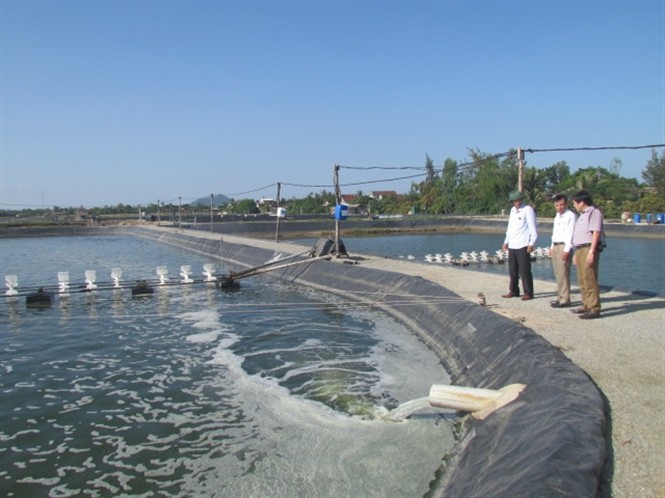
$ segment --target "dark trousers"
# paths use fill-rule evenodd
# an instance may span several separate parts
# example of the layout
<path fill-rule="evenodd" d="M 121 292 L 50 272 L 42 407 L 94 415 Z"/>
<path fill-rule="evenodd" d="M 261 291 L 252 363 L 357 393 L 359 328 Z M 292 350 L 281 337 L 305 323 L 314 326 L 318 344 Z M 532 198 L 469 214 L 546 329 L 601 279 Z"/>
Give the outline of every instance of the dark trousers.
<path fill-rule="evenodd" d="M 509 291 L 516 296 L 520 296 L 519 277 L 522 281 L 522 286 L 525 294 L 533 296 L 533 280 L 531 268 L 531 259 L 526 247 L 518 249 L 509 249 L 508 254 L 509 270 L 510 282 Z"/>

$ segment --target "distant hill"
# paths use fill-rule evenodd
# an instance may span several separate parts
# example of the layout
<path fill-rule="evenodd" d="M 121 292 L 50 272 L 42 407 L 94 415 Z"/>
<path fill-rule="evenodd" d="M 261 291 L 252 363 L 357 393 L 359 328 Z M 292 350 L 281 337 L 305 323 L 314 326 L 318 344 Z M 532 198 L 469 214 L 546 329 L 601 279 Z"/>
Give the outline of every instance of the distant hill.
<path fill-rule="evenodd" d="M 228 197 L 222 194 L 213 195 L 212 201 L 213 203 L 213 207 L 219 207 L 220 205 L 227 204 L 230 200 Z M 199 205 L 210 207 L 211 197 L 207 195 L 206 197 L 202 197 L 190 203 L 193 206 Z"/>

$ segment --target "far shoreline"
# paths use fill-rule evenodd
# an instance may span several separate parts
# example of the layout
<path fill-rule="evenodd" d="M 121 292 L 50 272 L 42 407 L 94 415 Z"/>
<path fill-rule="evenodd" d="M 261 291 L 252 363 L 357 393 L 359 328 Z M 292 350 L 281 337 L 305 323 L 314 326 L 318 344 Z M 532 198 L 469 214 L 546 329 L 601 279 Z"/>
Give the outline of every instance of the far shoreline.
<path fill-rule="evenodd" d="M 138 226 L 158 226 L 180 230 L 212 231 L 221 235 L 237 235 L 261 239 L 275 239 L 277 235 L 277 225 L 274 217 L 249 217 L 232 220 L 215 221 L 211 227 L 211 223 L 165 222 L 130 220 L 106 221 L 95 225 L 79 224 L 10 226 L 0 224 L 0 238 L 52 236 L 100 235 L 111 232 L 117 227 Z M 419 234 L 417 235 L 455 233 L 505 233 L 508 216 L 459 216 L 415 217 L 405 216 L 398 218 L 371 219 L 350 217 L 346 220 L 340 222 L 340 234 L 346 237 L 365 237 Z M 335 237 L 335 220 L 328 218 L 291 218 L 279 220 L 279 240 L 322 237 Z M 610 220 L 605 222 L 605 231 L 608 236 L 643 238 L 665 240 L 665 224 L 633 224 Z M 538 224 L 546 232 L 550 231 L 552 220 L 543 218 L 538 220 Z"/>

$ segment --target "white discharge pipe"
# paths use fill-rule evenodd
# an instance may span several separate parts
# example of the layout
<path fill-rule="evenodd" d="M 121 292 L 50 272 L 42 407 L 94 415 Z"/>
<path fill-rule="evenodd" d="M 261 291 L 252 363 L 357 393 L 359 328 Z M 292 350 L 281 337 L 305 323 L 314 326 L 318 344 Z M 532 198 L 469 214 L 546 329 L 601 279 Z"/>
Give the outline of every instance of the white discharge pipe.
<path fill-rule="evenodd" d="M 460 386 L 444 385 L 435 384 L 431 386 L 429 394 L 429 401 L 431 406 L 441 408 L 452 409 L 462 411 L 471 412 L 471 416 L 477 419 L 483 419 L 498 409 L 515 400 L 527 385 L 521 384 L 512 384 L 497 390 L 474 388 Z"/>

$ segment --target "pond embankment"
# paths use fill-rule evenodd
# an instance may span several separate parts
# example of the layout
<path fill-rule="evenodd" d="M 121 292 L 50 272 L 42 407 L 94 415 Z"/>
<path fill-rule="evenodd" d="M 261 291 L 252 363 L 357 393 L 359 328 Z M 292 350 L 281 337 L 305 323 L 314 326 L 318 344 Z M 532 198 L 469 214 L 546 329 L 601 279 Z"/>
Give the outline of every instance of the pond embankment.
<path fill-rule="evenodd" d="M 278 231 L 275 217 L 248 217 L 242 220 L 217 221 L 213 223 L 186 223 L 148 222 L 140 223 L 134 222 L 114 225 L 86 226 L 75 225 L 10 227 L 0 226 L 0 237 L 43 236 L 69 236 L 84 235 L 96 230 L 101 234 L 108 233 L 112 227 L 133 226 L 156 226 L 163 228 L 186 230 L 194 229 L 198 231 L 244 236 L 254 238 L 275 239 L 278 233 L 282 240 L 331 235 L 335 232 L 334 220 L 328 219 L 292 218 L 280 221 Z M 346 236 L 363 235 L 381 235 L 395 233 L 420 233 L 473 232 L 504 233 L 507 225 L 508 216 L 436 216 L 418 217 L 405 216 L 397 218 L 375 219 L 352 217 L 341 222 L 340 228 Z M 665 239 L 665 225 L 657 224 L 637 224 L 606 221 L 605 232 L 610 236 L 636 237 Z M 551 233 L 552 220 L 548 218 L 538 218 L 539 230 L 543 233 Z"/>
<path fill-rule="evenodd" d="M 421 233 L 472 232 L 505 233 L 508 216 L 444 216 L 412 217 L 406 216 L 399 218 L 381 219 L 349 218 L 340 223 L 340 227 L 346 236 L 355 235 L 378 235 L 396 233 Z M 314 237 L 333 234 L 335 230 L 334 220 L 310 220 L 290 219 L 281 221 L 279 227 L 279 235 L 285 239 L 304 237 Z M 271 220 L 233 221 L 212 224 L 214 232 L 248 236 L 255 238 L 275 238 L 277 233 L 275 218 Z M 605 224 L 605 232 L 610 236 L 656 238 L 665 239 L 665 225 L 653 224 L 631 224 L 608 221 Z M 552 218 L 538 218 L 539 231 L 551 234 Z M 187 226 L 206 231 L 210 231 L 210 223 Z"/>

